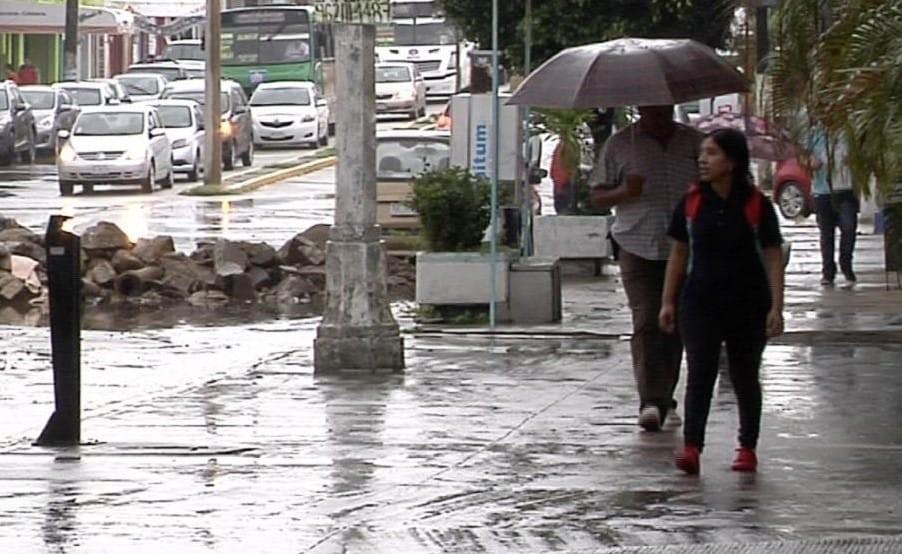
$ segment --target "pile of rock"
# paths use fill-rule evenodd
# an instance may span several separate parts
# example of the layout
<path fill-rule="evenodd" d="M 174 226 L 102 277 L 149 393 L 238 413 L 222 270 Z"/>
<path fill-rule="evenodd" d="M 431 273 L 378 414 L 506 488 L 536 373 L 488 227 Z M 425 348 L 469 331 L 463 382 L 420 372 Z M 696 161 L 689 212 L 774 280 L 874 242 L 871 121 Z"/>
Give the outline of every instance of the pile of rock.
<path fill-rule="evenodd" d="M 190 256 L 176 251 L 172 237 L 162 236 L 132 242 L 122 230 L 112 223 L 102 222 L 81 234 L 83 293 L 87 301 L 97 305 L 126 303 L 149 307 L 159 307 L 178 302 L 187 302 L 196 306 L 212 307 L 234 302 L 262 302 L 280 304 L 323 304 L 315 301 L 325 292 L 325 246 L 330 227 L 319 224 L 290 239 L 278 250 L 266 243 L 219 240 L 199 244 Z M 42 237 L 19 225 L 13 220 L 0 218 L 0 306 L 27 303 L 42 304 L 46 297 L 46 256 Z M 407 299 L 413 296 L 415 273 L 413 266 L 404 259 L 390 258 L 389 292 L 394 299 Z"/>

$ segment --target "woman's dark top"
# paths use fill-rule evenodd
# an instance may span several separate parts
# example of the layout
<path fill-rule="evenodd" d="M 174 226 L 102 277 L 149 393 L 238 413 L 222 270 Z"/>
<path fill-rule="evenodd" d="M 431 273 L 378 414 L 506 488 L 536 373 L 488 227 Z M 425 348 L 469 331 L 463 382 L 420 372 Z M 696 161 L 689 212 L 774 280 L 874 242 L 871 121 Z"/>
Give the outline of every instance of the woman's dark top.
<path fill-rule="evenodd" d="M 691 226 L 687 225 L 686 206 L 688 194 L 683 197 L 675 208 L 668 233 L 675 240 L 690 244 L 689 259 L 686 278 L 681 295 L 681 303 L 699 308 L 760 313 L 770 309 L 771 296 L 762 254 L 763 249 L 781 246 L 782 239 L 776 214 L 772 204 L 766 197 L 761 199 L 760 221 L 757 230 L 757 237 L 745 214 L 745 205 L 753 189 L 733 187 L 727 200 L 718 196 L 708 184 L 701 184 L 701 204 Z"/>

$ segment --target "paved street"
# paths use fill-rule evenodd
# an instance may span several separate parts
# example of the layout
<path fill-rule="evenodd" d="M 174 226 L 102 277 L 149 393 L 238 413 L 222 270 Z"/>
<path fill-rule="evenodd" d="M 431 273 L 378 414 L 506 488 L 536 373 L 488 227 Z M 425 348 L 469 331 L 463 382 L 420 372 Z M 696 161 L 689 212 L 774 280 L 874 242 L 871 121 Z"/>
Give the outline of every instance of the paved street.
<path fill-rule="evenodd" d="M 803 541 L 902 534 L 902 468 L 894 461 L 902 451 L 899 365 L 902 355 L 901 293 L 885 291 L 880 237 L 861 235 L 857 288 L 820 289 L 817 280 L 814 226 L 811 221 L 783 224 L 796 249 L 789 271 L 787 335 L 768 348 L 764 368 L 765 410 L 759 474 L 739 476 L 728 469 L 734 443 L 735 407 L 728 379 L 718 384 L 701 478 L 685 478 L 672 468 L 672 452 L 680 439 L 677 427 L 652 436 L 637 431 L 628 353 L 628 316 L 614 267 L 602 279 L 570 278 L 565 285 L 565 323 L 541 328 L 505 328 L 494 338 L 473 330 L 413 327 L 406 304 L 394 307 L 406 329 L 408 369 L 404 376 L 354 381 L 317 378 L 312 375 L 312 341 L 317 320 L 219 321 L 226 327 L 186 325 L 121 333 L 86 331 L 84 338 L 84 446 L 78 451 L 29 447 L 50 413 L 52 397 L 46 328 L 0 327 L 0 369 L 5 385 L 0 400 L 6 414 L 0 429 L 0 542 L 11 552 L 379 552 L 604 552 L 622 546 Z M 259 190 L 255 203 L 317 185 L 309 177 Z M 805 552 L 852 552 L 851 542 L 809 547 Z M 896 552 L 892 543 L 871 543 L 870 552 Z"/>

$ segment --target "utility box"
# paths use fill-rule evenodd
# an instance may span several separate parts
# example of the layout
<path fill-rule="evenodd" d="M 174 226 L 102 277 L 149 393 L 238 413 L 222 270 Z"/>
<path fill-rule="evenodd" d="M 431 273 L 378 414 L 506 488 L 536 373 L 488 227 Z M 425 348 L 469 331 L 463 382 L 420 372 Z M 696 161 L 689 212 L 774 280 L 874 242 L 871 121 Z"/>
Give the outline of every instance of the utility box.
<path fill-rule="evenodd" d="M 469 170 L 473 175 L 491 179 L 493 163 L 493 151 L 491 144 L 493 139 L 492 94 L 459 94 L 451 98 L 451 117 L 453 122 L 451 136 L 451 165 Z M 522 146 L 522 125 L 523 109 L 518 106 L 509 106 L 505 104 L 510 95 L 504 94 L 499 96 L 500 120 L 500 148 L 499 181 L 520 182 L 524 169 Z"/>
<path fill-rule="evenodd" d="M 533 258 L 523 258 L 511 265 L 509 277 L 510 297 L 510 316 L 513 323 L 518 324 L 558 323 L 562 320 L 561 275 L 559 260 L 555 258 Z"/>

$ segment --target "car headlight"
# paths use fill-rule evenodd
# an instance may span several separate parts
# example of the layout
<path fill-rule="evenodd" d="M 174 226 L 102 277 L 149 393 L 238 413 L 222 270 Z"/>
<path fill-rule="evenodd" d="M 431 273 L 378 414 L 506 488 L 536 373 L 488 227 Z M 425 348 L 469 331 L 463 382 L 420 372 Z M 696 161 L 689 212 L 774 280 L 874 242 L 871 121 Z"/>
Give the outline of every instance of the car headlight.
<path fill-rule="evenodd" d="M 394 97 L 398 100 L 405 101 L 409 101 L 414 100 L 415 96 L 416 95 L 410 92 L 397 92 Z"/>
<path fill-rule="evenodd" d="M 188 143 L 186 139 L 178 139 L 173 142 L 172 141 L 171 148 L 174 149 L 178 149 L 186 147 Z"/>
<path fill-rule="evenodd" d="M 147 149 L 142 146 L 137 146 L 129 149 L 123 154 L 122 159 L 130 161 L 142 161 L 146 159 L 147 155 Z"/>
<path fill-rule="evenodd" d="M 62 148 L 59 154 L 59 160 L 65 162 L 70 162 L 74 161 L 78 158 L 77 154 L 75 150 L 71 145 L 67 143 Z"/>
<path fill-rule="evenodd" d="M 306 115 L 302 118 L 301 122 L 303 123 L 307 123 L 315 121 L 317 119 L 312 115 Z"/>
<path fill-rule="evenodd" d="M 49 129 L 53 127 L 55 121 L 53 116 L 46 116 L 46 117 L 38 121 L 37 126 L 42 129 Z"/>
<path fill-rule="evenodd" d="M 231 136 L 233 130 L 231 123 L 227 120 L 223 120 L 221 123 L 220 131 L 223 137 L 227 137 Z"/>

